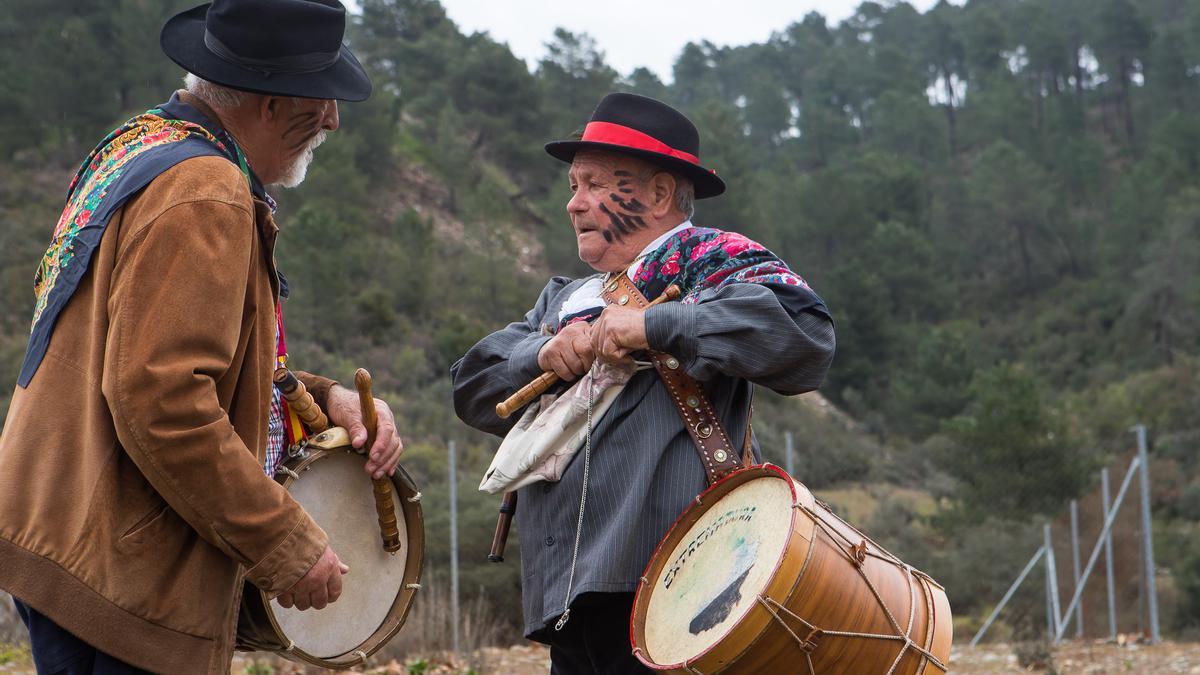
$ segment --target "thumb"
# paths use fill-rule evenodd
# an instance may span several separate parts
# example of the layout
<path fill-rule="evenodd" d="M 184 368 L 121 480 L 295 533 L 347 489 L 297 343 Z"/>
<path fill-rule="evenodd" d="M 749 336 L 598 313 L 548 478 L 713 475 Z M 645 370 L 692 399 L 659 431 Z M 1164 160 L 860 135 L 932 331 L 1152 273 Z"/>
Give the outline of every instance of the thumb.
<path fill-rule="evenodd" d="M 350 571 L 350 567 L 339 560 L 338 565 L 339 569 L 342 575 L 346 574 Z"/>
<path fill-rule="evenodd" d="M 356 420 L 349 425 L 349 432 L 352 446 L 356 448 L 360 448 L 365 444 L 368 435 L 364 425 L 361 420 Z"/>

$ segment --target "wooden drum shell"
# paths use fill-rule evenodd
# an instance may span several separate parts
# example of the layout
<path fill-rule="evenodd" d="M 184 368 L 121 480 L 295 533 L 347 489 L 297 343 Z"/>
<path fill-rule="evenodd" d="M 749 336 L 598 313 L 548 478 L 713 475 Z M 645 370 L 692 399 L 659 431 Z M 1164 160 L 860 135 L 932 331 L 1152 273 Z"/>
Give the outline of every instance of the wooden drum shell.
<path fill-rule="evenodd" d="M 909 646 L 897 663 L 897 657 L 906 644 L 899 636 L 909 628 L 910 610 L 915 603 L 910 634 L 912 644 L 933 655 L 940 664 L 948 664 L 952 631 L 950 606 L 944 589 L 925 574 L 904 565 L 812 497 L 812 493 L 777 467 L 765 465 L 739 470 L 707 489 L 677 520 L 658 547 L 640 582 L 631 619 L 631 636 L 636 657 L 652 670 L 678 674 L 833 673 L 856 675 L 943 675 L 946 669 Z M 737 621 L 700 653 L 675 663 L 658 663 L 648 654 L 646 622 L 650 600 L 668 562 L 695 525 L 724 496 L 749 480 L 776 479 L 786 480 L 792 496 L 790 526 L 782 552 L 758 600 Z M 896 636 L 892 639 L 834 635 L 834 631 Z M 887 605 L 900 629 L 894 627 L 883 606 Z M 862 554 L 855 556 L 854 545 L 860 546 Z M 861 560 L 862 574 L 853 561 Z M 815 634 L 810 626 L 825 632 Z M 875 598 L 872 585 L 883 603 Z"/>
<path fill-rule="evenodd" d="M 405 567 L 402 587 L 393 602 L 382 624 L 355 649 L 342 656 L 326 658 L 313 655 L 296 646 L 288 638 L 272 610 L 270 598 L 250 582 L 245 582 L 238 621 L 236 645 L 238 649 L 276 652 L 290 659 L 305 662 L 325 668 L 342 669 L 364 665 L 366 658 L 380 649 L 399 632 L 406 619 L 420 585 L 424 553 L 424 530 L 420 494 L 414 480 L 399 466 L 390 479 L 397 492 L 395 502 L 404 517 L 407 550 L 404 554 Z M 332 428 L 311 439 L 305 452 L 285 460 L 281 465 L 287 470 L 277 473 L 276 479 L 286 490 L 317 462 L 330 455 L 347 453 L 360 454 L 349 445 L 349 437 L 344 429 Z M 372 491 L 372 481 L 363 471 L 363 491 Z M 378 543 L 382 550 L 382 539 Z"/>

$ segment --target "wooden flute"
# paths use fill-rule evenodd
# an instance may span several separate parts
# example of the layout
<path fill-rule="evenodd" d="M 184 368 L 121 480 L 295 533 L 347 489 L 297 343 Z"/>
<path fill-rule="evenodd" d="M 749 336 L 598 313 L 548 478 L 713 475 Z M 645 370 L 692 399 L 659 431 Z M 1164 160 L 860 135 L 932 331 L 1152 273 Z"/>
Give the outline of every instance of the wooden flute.
<path fill-rule="evenodd" d="M 560 380 L 555 371 L 547 370 L 496 406 L 496 415 L 502 419 L 508 418 L 512 413 L 530 403 Z M 666 288 L 662 295 L 650 302 L 647 308 L 679 298 L 681 294 L 679 286 L 672 284 Z"/>

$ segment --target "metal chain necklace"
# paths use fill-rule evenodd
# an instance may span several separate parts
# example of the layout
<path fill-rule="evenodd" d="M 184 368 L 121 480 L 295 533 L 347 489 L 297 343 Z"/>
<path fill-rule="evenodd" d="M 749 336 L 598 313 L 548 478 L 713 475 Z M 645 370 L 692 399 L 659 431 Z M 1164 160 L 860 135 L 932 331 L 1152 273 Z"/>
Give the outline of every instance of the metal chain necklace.
<path fill-rule="evenodd" d="M 555 625 L 555 631 L 561 631 L 568 621 L 570 614 L 569 606 L 576 568 L 588 491 L 588 482 L 590 467 L 594 382 L 597 371 L 597 365 L 594 361 L 588 379 L 587 427 L 586 428 L 583 481 L 578 519 L 577 524 L 567 589 L 564 601 L 564 611 Z"/>

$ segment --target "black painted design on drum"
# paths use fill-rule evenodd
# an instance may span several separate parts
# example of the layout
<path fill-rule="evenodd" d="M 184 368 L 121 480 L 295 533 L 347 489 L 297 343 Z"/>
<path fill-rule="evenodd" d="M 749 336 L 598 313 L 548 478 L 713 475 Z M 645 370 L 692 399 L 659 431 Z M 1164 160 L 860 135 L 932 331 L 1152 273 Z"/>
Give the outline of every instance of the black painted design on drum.
<path fill-rule="evenodd" d="M 724 589 L 692 619 L 688 627 L 690 634 L 697 635 L 718 625 L 726 620 L 733 609 L 741 599 L 741 588 L 750 573 L 750 568 L 748 568 L 730 584 Z"/>
<path fill-rule="evenodd" d="M 663 577 L 663 587 L 669 589 L 675 577 L 696 551 L 702 545 L 726 524 L 737 521 L 748 522 L 752 520 L 757 509 L 754 505 L 724 512 L 710 525 L 696 535 L 682 550 Z"/>

